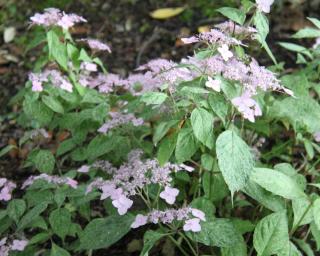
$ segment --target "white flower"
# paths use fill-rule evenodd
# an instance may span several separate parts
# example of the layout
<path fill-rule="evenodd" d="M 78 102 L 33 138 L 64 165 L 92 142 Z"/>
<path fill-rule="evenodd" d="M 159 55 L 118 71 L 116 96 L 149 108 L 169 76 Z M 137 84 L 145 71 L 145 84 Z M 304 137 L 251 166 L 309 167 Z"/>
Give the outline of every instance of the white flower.
<path fill-rule="evenodd" d="M 194 218 L 192 219 L 186 220 L 184 226 L 183 225 L 183 230 L 185 231 L 200 232 L 201 230 L 200 219 L 198 218 Z"/>
<path fill-rule="evenodd" d="M 229 48 L 227 44 L 223 44 L 222 46 L 217 49 L 218 51 L 221 55 L 224 60 L 227 61 L 232 57 L 233 57 L 233 53 L 229 50 Z"/>
<path fill-rule="evenodd" d="M 146 224 L 147 224 L 148 218 L 148 216 L 145 216 L 141 214 L 137 214 L 139 215 L 136 215 L 135 221 L 132 223 L 131 228 L 137 228 Z"/>
<path fill-rule="evenodd" d="M 174 204 L 175 200 L 176 200 L 176 196 L 179 194 L 179 190 L 175 188 L 173 188 L 166 186 L 164 192 L 163 190 L 160 194 L 160 198 L 164 199 L 168 204 Z"/>
<path fill-rule="evenodd" d="M 126 196 L 122 195 L 117 199 L 112 201 L 113 206 L 117 208 L 119 215 L 123 215 L 127 213 L 128 209 L 132 206 L 133 202 L 133 201 L 127 198 Z"/>
<path fill-rule="evenodd" d="M 217 92 L 220 92 L 221 90 L 221 81 L 216 79 L 212 79 L 211 77 L 208 77 L 208 81 L 205 84 L 205 86 L 212 89 Z"/>
<path fill-rule="evenodd" d="M 260 11 L 265 13 L 269 13 L 270 11 L 272 3 L 273 5 L 274 0 L 256 0 L 257 6 Z"/>
<path fill-rule="evenodd" d="M 192 212 L 191 212 L 194 217 L 198 218 L 203 221 L 207 220 L 205 218 L 205 213 L 200 210 L 193 208 L 192 207 Z"/>

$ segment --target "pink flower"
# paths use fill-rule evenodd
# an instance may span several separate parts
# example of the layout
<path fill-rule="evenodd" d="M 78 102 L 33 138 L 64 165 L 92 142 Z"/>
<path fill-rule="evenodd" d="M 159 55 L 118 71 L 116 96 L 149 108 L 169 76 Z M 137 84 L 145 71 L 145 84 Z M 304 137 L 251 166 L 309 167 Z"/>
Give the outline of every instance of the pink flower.
<path fill-rule="evenodd" d="M 43 91 L 43 85 L 42 87 L 43 82 L 47 82 L 48 80 L 46 74 L 41 74 L 30 73 L 29 76 L 29 80 L 31 81 L 32 85 L 32 91 L 40 92 Z"/>
<path fill-rule="evenodd" d="M 273 5 L 274 0 L 256 0 L 256 2 L 258 9 L 262 12 L 269 13 L 270 11 L 272 3 Z"/>
<path fill-rule="evenodd" d="M 206 87 L 208 87 L 212 89 L 217 92 L 220 92 L 221 90 L 221 81 L 217 79 L 213 79 L 210 77 L 208 77 L 208 81 L 205 83 Z"/>
<path fill-rule="evenodd" d="M 77 188 L 78 182 L 77 181 L 72 179 L 68 177 L 66 178 L 67 180 L 65 184 L 70 186 L 71 187 L 75 189 Z"/>
<path fill-rule="evenodd" d="M 90 169 L 90 166 L 86 165 L 84 165 L 80 167 L 77 171 L 77 172 L 82 173 L 88 173 Z"/>
<path fill-rule="evenodd" d="M 11 200 L 12 196 L 12 191 L 16 188 L 16 184 L 10 181 L 5 178 L 1 178 L 0 181 L 0 201 L 7 201 Z"/>
<path fill-rule="evenodd" d="M 65 29 L 68 29 L 73 26 L 77 23 L 83 22 L 87 22 L 87 20 L 82 17 L 75 14 L 66 14 L 64 12 L 62 18 L 58 21 L 57 25 Z"/>
<path fill-rule="evenodd" d="M 108 183 L 101 186 L 102 193 L 100 199 L 101 200 L 103 200 L 112 196 L 114 198 L 116 198 L 119 197 L 114 194 L 118 192 L 115 192 L 116 188 L 114 184 L 110 183 Z M 121 192 L 120 196 L 122 194 L 122 190 Z"/>
<path fill-rule="evenodd" d="M 113 206 L 117 208 L 119 215 L 123 215 L 127 213 L 128 209 L 132 206 L 133 202 L 133 201 L 127 198 L 126 196 L 122 195 L 117 199 L 112 201 Z"/>
<path fill-rule="evenodd" d="M 148 220 L 148 216 L 145 216 L 141 214 L 137 214 L 139 215 L 136 215 L 135 221 L 132 223 L 131 228 L 137 228 L 146 224 L 147 224 Z"/>
<path fill-rule="evenodd" d="M 184 226 L 183 225 L 183 230 L 187 232 L 188 231 L 196 232 L 200 232 L 201 230 L 200 219 L 198 218 L 191 218 L 193 219 L 186 220 Z"/>
<path fill-rule="evenodd" d="M 179 194 L 179 190 L 175 188 L 172 188 L 168 186 L 166 186 L 164 192 L 163 190 L 160 194 L 160 198 L 164 199 L 167 203 L 171 205 L 174 204 L 175 201 L 178 194 Z"/>
<path fill-rule="evenodd" d="M 220 48 L 219 46 L 217 50 L 218 50 L 218 51 L 221 55 L 224 60 L 227 61 L 232 57 L 233 57 L 233 53 L 229 50 L 229 48 L 227 44 L 223 44 Z"/>
<path fill-rule="evenodd" d="M 194 217 L 198 218 L 203 221 L 206 221 L 205 217 L 205 213 L 198 209 L 194 208 L 193 207 L 191 212 Z"/>
<path fill-rule="evenodd" d="M 28 243 L 28 241 L 26 240 L 13 240 L 11 247 L 11 250 L 23 251 L 27 245 Z"/>

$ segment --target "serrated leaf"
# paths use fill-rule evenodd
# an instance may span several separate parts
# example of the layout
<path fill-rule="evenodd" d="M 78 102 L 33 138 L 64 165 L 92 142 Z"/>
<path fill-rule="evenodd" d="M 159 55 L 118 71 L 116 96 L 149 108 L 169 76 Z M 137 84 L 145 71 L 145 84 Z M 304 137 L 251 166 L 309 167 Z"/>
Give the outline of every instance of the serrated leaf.
<path fill-rule="evenodd" d="M 53 243 L 52 244 L 51 250 L 50 252 L 50 256 L 72 256 L 69 253 L 69 252 Z"/>
<path fill-rule="evenodd" d="M 161 143 L 158 150 L 157 154 L 157 158 L 161 166 L 168 162 L 176 146 L 177 138 L 177 134 L 175 133 L 164 138 Z"/>
<path fill-rule="evenodd" d="M 63 241 L 69 232 L 69 229 L 72 223 L 71 220 L 71 215 L 69 211 L 65 208 L 60 208 L 51 212 L 49 218 L 49 222 L 54 233 L 58 235 Z"/>
<path fill-rule="evenodd" d="M 153 137 L 153 141 L 154 145 L 157 145 L 160 140 L 165 136 L 170 129 L 171 128 L 177 124 L 178 124 L 179 120 L 169 120 L 171 121 L 162 122 L 159 124 L 157 126 L 154 132 Z"/>
<path fill-rule="evenodd" d="M 143 102 L 147 104 L 145 105 L 160 105 L 168 98 L 167 94 L 159 92 L 147 92 L 142 95 L 141 100 Z"/>
<path fill-rule="evenodd" d="M 40 172 L 47 173 L 52 173 L 52 172 L 54 169 L 55 163 L 55 159 L 52 153 L 48 150 L 40 150 L 37 154 L 34 161 L 35 165 L 35 166 Z"/>
<path fill-rule="evenodd" d="M 62 105 L 58 100 L 51 96 L 45 95 L 43 96 L 42 97 L 42 102 L 52 110 L 57 113 L 64 114 L 64 109 Z"/>
<path fill-rule="evenodd" d="M 281 212 L 274 213 L 267 216 L 260 220 L 256 227 L 254 232 L 253 241 L 254 247 L 258 253 L 259 256 L 267 256 L 276 254 L 287 248 L 289 246 L 289 242 L 288 225 L 287 220 L 286 211 L 279 211 Z"/>
<path fill-rule="evenodd" d="M 175 153 L 176 158 L 179 163 L 183 162 L 191 158 L 194 154 L 197 151 L 198 147 L 197 143 L 194 137 L 192 129 L 188 128 L 184 128 L 186 129 L 181 129 L 178 135 L 176 146 Z"/>
<path fill-rule="evenodd" d="M 245 187 L 249 179 L 249 176 L 252 171 L 254 164 L 254 159 L 251 153 L 250 149 L 246 143 L 233 131 L 228 130 L 220 134 L 216 142 L 216 150 L 218 161 L 219 167 L 226 182 L 232 194 L 237 191 Z"/>
<path fill-rule="evenodd" d="M 178 7 L 174 8 L 164 8 L 158 9 L 154 11 L 150 12 L 150 16 L 155 19 L 166 19 L 179 15 L 181 13 L 185 10 L 185 7 Z"/>
<path fill-rule="evenodd" d="M 113 244 L 122 238 L 126 234 L 131 230 L 131 225 L 134 219 L 133 215 L 122 215 L 124 216 L 117 215 L 113 215 L 115 216 L 110 216 L 106 218 L 100 218 L 92 220 L 85 228 L 82 233 L 80 237 L 80 248 L 84 250 L 87 249 L 95 249 L 106 248 Z"/>
<path fill-rule="evenodd" d="M 231 247 L 237 245 L 241 240 L 241 236 L 232 224 L 231 220 L 227 219 L 221 219 L 217 218 L 210 221 L 206 221 L 201 223 L 201 231 L 196 233 L 192 232 L 186 232 L 187 236 L 195 242 L 199 242 L 208 246 L 227 247 Z"/>
<path fill-rule="evenodd" d="M 254 22 L 255 26 L 258 31 L 258 35 L 260 38 L 260 42 L 265 41 L 266 38 L 269 32 L 269 23 L 267 18 L 264 14 L 260 12 L 256 12 L 254 16 Z"/>
<path fill-rule="evenodd" d="M 299 222 L 299 226 L 305 225 L 311 223 L 313 219 L 312 210 L 310 209 L 311 205 L 311 202 L 306 198 L 300 198 L 292 201 L 292 207 L 294 215 L 294 217 L 293 226 L 294 226 L 298 225 L 298 221 Z"/>
<path fill-rule="evenodd" d="M 51 31 L 47 32 L 47 37 L 49 52 L 49 56 L 55 60 L 56 60 L 59 65 L 65 70 L 68 70 L 68 60 L 66 44 L 65 46 L 60 40 L 58 35 L 53 30 L 49 30 Z"/>
<path fill-rule="evenodd" d="M 320 31 L 319 29 L 309 28 L 304 28 L 300 30 L 293 35 L 292 36 L 292 37 L 297 39 L 304 38 L 315 38 L 320 37 Z"/>
<path fill-rule="evenodd" d="M 263 168 L 255 168 L 251 176 L 251 180 L 255 182 L 265 189 L 275 194 L 283 197 L 289 199 L 298 199 L 302 197 L 307 197 L 303 191 L 297 183 L 290 177 L 280 172 L 271 169 Z"/>
<path fill-rule="evenodd" d="M 206 110 L 202 108 L 197 108 L 192 111 L 191 116 L 191 122 L 194 134 L 197 139 L 209 148 L 212 149 L 214 145 L 213 138 L 213 123 L 214 119 L 212 114 Z"/>
<path fill-rule="evenodd" d="M 40 203 L 33 208 L 24 215 L 18 224 L 18 230 L 22 230 L 24 228 L 37 218 L 38 218 L 41 213 L 47 208 L 48 204 L 46 203 Z"/>
<path fill-rule="evenodd" d="M 17 223 L 22 215 L 23 215 L 26 209 L 26 204 L 24 200 L 20 199 L 14 199 L 10 201 L 7 207 L 7 212 L 8 216 L 12 219 Z"/>
<path fill-rule="evenodd" d="M 309 50 L 308 49 L 304 47 L 293 43 L 281 42 L 280 41 L 279 45 L 286 49 L 291 51 L 300 53 L 305 55 L 311 59 L 313 59 L 313 57 Z"/>
<path fill-rule="evenodd" d="M 208 98 L 208 102 L 211 108 L 215 113 L 221 119 L 224 125 L 226 123 L 226 119 L 228 112 L 229 107 L 224 97 L 220 94 L 210 94 Z"/>
<path fill-rule="evenodd" d="M 285 203 L 283 199 L 279 196 L 275 195 L 261 187 L 261 186 L 250 180 L 249 180 L 248 184 L 241 190 L 245 193 L 260 203 L 265 207 L 273 211 L 280 211 L 285 209 Z"/>

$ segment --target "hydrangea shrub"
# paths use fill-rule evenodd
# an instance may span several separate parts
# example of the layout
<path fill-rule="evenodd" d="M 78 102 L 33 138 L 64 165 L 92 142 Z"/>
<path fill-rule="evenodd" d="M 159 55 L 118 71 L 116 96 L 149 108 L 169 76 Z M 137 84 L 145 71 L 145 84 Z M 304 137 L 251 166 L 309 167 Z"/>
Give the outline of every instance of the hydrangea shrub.
<path fill-rule="evenodd" d="M 6 178 L 0 178 L 0 202 L 3 207 L 0 211 L 0 255 L 94 255 L 95 250 L 111 247 L 133 229 L 142 232 L 144 242 L 140 255 L 152 255 L 152 248 L 161 241 L 169 241 L 175 246 L 177 255 L 282 255 L 314 255 L 320 244 L 320 207 L 317 159 L 319 152 L 320 114 L 318 80 L 318 43 L 311 50 L 292 43 L 280 43 L 286 48 L 298 53 L 298 61 L 304 65 L 299 72 L 279 76 L 274 71 L 283 71 L 282 65 L 277 62 L 266 42 L 269 27 L 267 17 L 273 1 L 244 1 L 240 9 L 222 8 L 218 11 L 229 19 L 207 32 L 181 39 L 184 44 L 196 46 L 194 55 L 185 57 L 178 63 L 165 59 L 155 59 L 139 67 L 126 77 L 109 72 L 98 56 L 112 52 L 109 45 L 96 39 L 87 38 L 74 40 L 69 30 L 76 24 L 87 20 L 75 14 L 67 14 L 51 7 L 31 17 L 31 26 L 41 26 L 46 36 L 43 50 L 46 55 L 38 61 L 35 69 L 30 73 L 26 88 L 12 100 L 24 110 L 18 121 L 26 130 L 19 142 L 19 148 L 29 147 L 30 152 L 24 164 L 33 174 L 20 184 L 16 184 Z M 262 47 L 275 63 L 269 70 L 248 54 L 257 47 Z M 302 38 L 307 32 L 301 30 L 295 38 Z M 319 20 L 310 19 L 320 29 Z M 298 147 L 303 157 L 294 154 Z"/>

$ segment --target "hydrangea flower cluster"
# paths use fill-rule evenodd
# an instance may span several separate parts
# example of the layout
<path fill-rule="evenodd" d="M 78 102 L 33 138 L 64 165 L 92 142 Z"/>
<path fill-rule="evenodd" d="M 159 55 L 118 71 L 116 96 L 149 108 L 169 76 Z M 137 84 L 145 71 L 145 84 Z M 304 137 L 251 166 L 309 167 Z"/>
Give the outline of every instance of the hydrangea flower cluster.
<path fill-rule="evenodd" d="M 133 114 L 129 113 L 125 114 L 120 112 L 110 112 L 109 115 L 111 116 L 111 120 L 109 120 L 98 129 L 98 132 L 106 134 L 108 131 L 116 127 L 120 126 L 124 124 L 131 123 L 135 126 L 140 126 L 144 124 L 144 120 L 141 118 L 136 118 Z"/>
<path fill-rule="evenodd" d="M 225 45 L 229 46 L 232 45 L 241 45 L 241 41 L 238 40 L 228 35 L 217 29 L 212 29 L 208 32 L 203 32 L 195 36 L 194 36 L 187 38 L 181 38 L 182 42 L 186 44 L 190 44 L 199 42 L 203 42 L 211 44 L 215 44 L 220 46 Z"/>
<path fill-rule="evenodd" d="M 43 83 L 46 82 L 51 81 L 52 85 L 60 88 L 69 92 L 72 92 L 73 88 L 72 84 L 68 81 L 67 77 L 63 75 L 60 71 L 56 70 L 45 70 L 44 72 L 36 74 L 37 73 L 30 73 L 29 76 L 29 80 L 31 81 L 32 85 L 32 91 L 39 92 L 43 91 Z"/>
<path fill-rule="evenodd" d="M 128 155 L 128 161 L 122 165 L 117 169 L 108 166 L 109 171 L 114 171 L 110 180 L 103 180 L 102 178 L 98 178 L 88 185 L 87 189 L 87 193 L 91 192 L 93 188 L 99 188 L 102 192 L 100 199 L 103 200 L 111 197 L 112 203 L 118 210 L 119 214 L 124 215 L 134 202 L 128 197 L 135 195 L 140 192 L 141 189 L 150 184 L 157 184 L 166 188 L 161 194 L 160 197 L 164 199 L 168 204 L 173 204 L 179 191 L 171 186 L 172 177 L 170 175 L 171 173 L 184 169 L 188 171 L 192 171 L 192 168 L 184 165 L 179 165 L 167 163 L 163 166 L 160 166 L 157 160 L 149 159 L 142 161 L 141 157 L 143 153 L 141 150 L 133 150 Z M 81 167 L 82 170 L 88 170 L 88 167 Z"/>
<path fill-rule="evenodd" d="M 56 8 L 46 8 L 42 14 L 38 13 L 31 17 L 32 25 L 38 25 L 46 27 L 55 26 L 59 26 L 63 28 L 64 29 L 68 29 L 73 26 L 77 23 L 83 22 L 87 22 L 87 20 L 82 17 L 75 14 L 67 14 L 63 12 Z"/>
<path fill-rule="evenodd" d="M 240 26 L 235 23 L 236 22 L 230 21 L 225 21 L 225 22 L 215 25 L 216 28 L 229 35 L 233 35 L 250 36 L 258 31 L 253 27 L 247 26 Z"/>
<path fill-rule="evenodd" d="M 9 244 L 7 241 L 8 240 L 6 236 L 5 238 L 1 239 L 0 242 L 0 255 L 3 256 L 8 256 L 10 251 L 22 251 L 24 250 L 28 243 L 28 241 L 26 240 L 20 240 L 16 239 L 12 241 L 13 242 Z"/>
<path fill-rule="evenodd" d="M 5 178 L 0 178 L 0 201 L 7 201 L 11 200 L 12 196 L 12 191 L 16 188 L 16 184 L 12 182 Z"/>
<path fill-rule="evenodd" d="M 75 180 L 68 177 L 50 176 L 52 175 L 45 174 L 41 174 L 37 176 L 31 176 L 23 183 L 21 188 L 24 189 L 27 187 L 31 186 L 36 180 L 43 180 L 48 182 L 49 183 L 57 185 L 67 185 L 75 189 L 77 188 L 78 182 Z"/>
<path fill-rule="evenodd" d="M 83 39 L 77 40 L 81 42 L 81 41 L 87 43 L 91 50 L 98 51 L 106 51 L 110 53 L 111 53 L 111 47 L 106 44 L 98 40 L 94 39 L 87 38 L 89 39 Z"/>
<path fill-rule="evenodd" d="M 158 224 L 158 223 L 169 224 L 176 220 L 179 221 L 184 221 L 183 230 L 185 231 L 200 232 L 201 228 L 200 221 L 206 221 L 205 215 L 202 211 L 195 208 L 188 207 L 184 207 L 179 209 L 168 209 L 164 211 L 156 210 L 151 211 L 148 215 L 137 214 L 135 219 L 130 228 L 136 228 L 140 227 L 149 223 Z"/>

